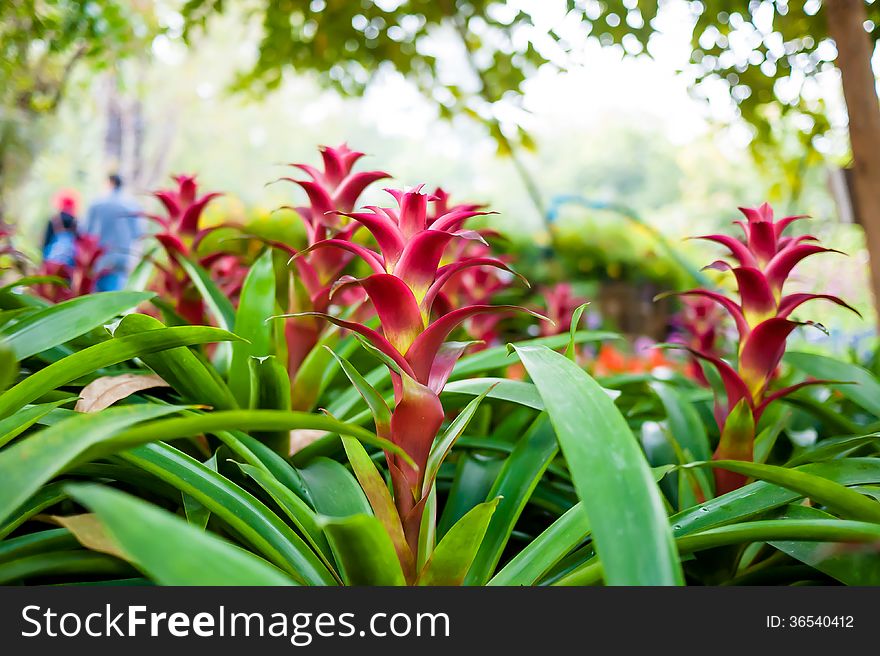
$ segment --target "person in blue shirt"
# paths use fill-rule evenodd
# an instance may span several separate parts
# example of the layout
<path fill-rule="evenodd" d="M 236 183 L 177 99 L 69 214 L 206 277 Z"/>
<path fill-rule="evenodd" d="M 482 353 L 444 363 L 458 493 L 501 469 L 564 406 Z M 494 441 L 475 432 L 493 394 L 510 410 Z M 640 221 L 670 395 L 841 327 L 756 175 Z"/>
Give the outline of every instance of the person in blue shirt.
<path fill-rule="evenodd" d="M 96 291 L 112 291 L 124 288 L 130 273 L 137 262 L 139 255 L 139 241 L 143 233 L 143 224 L 142 211 L 138 203 L 124 192 L 122 178 L 116 174 L 108 175 L 109 193 L 97 200 L 89 207 L 83 232 L 96 236 L 105 253 L 96 265 L 96 270 L 104 272 L 98 280 L 96 286 Z"/>
<path fill-rule="evenodd" d="M 55 197 L 54 202 L 56 213 L 48 220 L 43 240 L 42 253 L 44 261 L 58 263 L 68 266 L 73 266 L 77 231 L 77 193 L 72 190 L 62 190 Z"/>

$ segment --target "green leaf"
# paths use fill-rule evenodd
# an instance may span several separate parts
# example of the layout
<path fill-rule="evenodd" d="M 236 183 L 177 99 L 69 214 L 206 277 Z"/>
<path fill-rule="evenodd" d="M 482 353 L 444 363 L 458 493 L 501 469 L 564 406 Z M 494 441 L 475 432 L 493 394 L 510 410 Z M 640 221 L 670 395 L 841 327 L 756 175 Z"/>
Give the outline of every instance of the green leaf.
<path fill-rule="evenodd" d="M 810 462 L 817 462 L 832 459 L 849 453 L 865 445 L 878 441 L 880 434 L 848 436 L 824 439 L 798 453 L 786 463 L 786 467 L 792 467 Z"/>
<path fill-rule="evenodd" d="M 239 430 L 246 431 L 273 431 L 301 429 L 321 430 L 353 437 L 364 443 L 399 455 L 408 462 L 412 462 L 410 456 L 400 447 L 360 427 L 343 422 L 327 416 L 300 412 L 291 412 L 267 410 L 234 410 L 194 415 L 154 422 L 126 431 L 124 436 L 134 444 L 138 444 L 154 440 L 167 440 L 185 437 L 192 437 L 205 433 Z"/>
<path fill-rule="evenodd" d="M 801 493 L 763 481 L 756 481 L 736 490 L 720 496 L 671 517 L 674 535 L 679 536 L 749 518 L 790 503 L 802 497 Z M 843 460 L 807 464 L 791 471 L 805 472 L 847 486 L 880 482 L 880 458 L 848 458 Z"/>
<path fill-rule="evenodd" d="M 210 366 L 187 347 L 178 347 L 140 357 L 144 363 L 179 393 L 184 400 L 191 403 L 203 404 L 219 410 L 229 410 L 237 407 L 236 401 L 228 387 Z M 114 335 L 124 337 L 147 333 L 165 328 L 164 324 L 150 316 L 139 314 L 130 314 L 119 323 Z"/>
<path fill-rule="evenodd" d="M 416 559 L 416 568 L 419 569 L 423 568 L 436 546 L 437 524 L 437 488 L 436 483 L 431 487 L 425 500 L 419 532 Z"/>
<path fill-rule="evenodd" d="M 384 479 L 363 446 L 356 440 L 343 436 L 342 441 L 346 454 L 359 483 L 370 504 L 373 513 L 383 526 L 391 540 L 408 580 L 415 569 L 414 556 L 406 540 L 399 515 L 393 499 Z"/>
<path fill-rule="evenodd" d="M 154 330 L 125 337 L 115 338 L 87 348 L 64 358 L 32 374 L 0 396 L 0 418 L 6 417 L 50 391 L 56 389 L 102 368 L 156 352 L 172 348 L 225 340 L 229 341 L 239 339 L 230 333 L 215 328 L 187 326 Z"/>
<path fill-rule="evenodd" d="M 875 542 L 880 540 L 880 525 L 869 522 L 846 520 L 805 520 L 785 519 L 783 520 L 764 520 L 747 522 L 715 528 L 679 538 L 678 542 L 680 553 L 685 554 L 726 545 L 750 542 L 788 540 L 804 540 L 824 542 Z"/>
<path fill-rule="evenodd" d="M 455 381 L 484 372 L 505 368 L 514 362 L 505 345 L 488 349 L 462 357 L 457 363 L 450 380 Z M 338 396 L 328 409 L 335 416 L 345 416 L 357 403 L 360 397 L 356 389 L 349 389 Z M 520 346 L 542 344 L 552 348 L 564 347 L 569 341 L 569 335 L 555 335 L 518 342 Z M 621 338 L 617 333 L 598 331 L 578 331 L 575 335 L 575 343 L 582 343 Z M 364 378 L 373 386 L 382 389 L 382 385 L 389 381 L 389 374 L 387 368 L 383 366 L 370 371 Z M 496 390 L 499 395 L 508 390 L 503 382 Z M 466 391 L 460 387 L 457 391 L 477 395 L 484 390 L 475 391 Z M 448 383 L 445 389 L 449 389 L 452 383 Z M 535 399 L 532 394 L 528 398 Z"/>
<path fill-rule="evenodd" d="M 495 586 L 527 586 L 536 584 L 543 575 L 586 539 L 590 532 L 589 522 L 581 504 L 579 503 L 567 511 L 507 563 L 487 584 Z"/>
<path fill-rule="evenodd" d="M 79 548 L 79 544 L 75 537 L 67 529 L 59 528 L 31 533 L 5 540 L 0 541 L 0 564 L 12 561 L 23 557 L 50 551 L 59 551 Z"/>
<path fill-rule="evenodd" d="M 218 519 L 226 523 L 246 542 L 254 546 L 271 562 L 304 583 L 311 585 L 333 585 L 336 581 L 332 573 L 301 537 L 264 504 L 251 494 L 194 459 L 166 444 L 156 443 L 142 446 L 120 454 L 119 458 L 148 472 L 192 497 L 208 509 Z"/>
<path fill-rule="evenodd" d="M 456 364 L 450 379 L 457 380 L 481 373 L 507 367 L 511 365 L 513 361 L 506 345 L 489 348 L 463 357 Z M 536 346 L 544 346 L 550 349 L 565 347 L 573 339 L 568 333 L 518 342 L 514 346 L 522 348 Z M 620 334 L 604 331 L 578 331 L 574 333 L 573 340 L 576 344 L 620 339 Z"/>
<path fill-rule="evenodd" d="M 712 451 L 706 431 L 698 413 L 691 403 L 687 402 L 672 386 L 661 382 L 654 382 L 650 386 L 660 399 L 666 413 L 670 432 L 682 449 L 691 453 L 696 460 L 707 460 L 711 458 Z"/>
<path fill-rule="evenodd" d="M 344 358 L 335 353 L 332 349 L 325 347 L 330 354 L 338 363 L 349 380 L 365 401 L 372 415 L 378 431 L 383 432 L 390 430 L 391 411 L 380 393 Z"/>
<path fill-rule="evenodd" d="M 4 481 L 0 489 L 0 519 L 6 519 L 15 508 L 25 501 L 45 483 L 78 461 L 87 460 L 91 455 L 99 453 L 106 455 L 126 446 L 127 442 L 120 442 L 117 436 L 120 432 L 134 424 L 180 411 L 178 406 L 138 405 L 109 408 L 99 413 L 76 415 L 62 421 L 12 445 L 0 452 L 0 480 Z"/>
<path fill-rule="evenodd" d="M 182 493 L 182 500 L 185 517 L 190 524 L 203 530 L 206 529 L 210 516 L 210 511 L 192 497 L 184 493 Z"/>
<path fill-rule="evenodd" d="M 559 450 L 553 427 L 543 414 L 534 424 L 533 428 L 519 440 L 510 456 L 506 460 L 486 500 L 501 498 L 500 504 L 493 515 L 484 540 L 465 581 L 465 585 L 485 585 L 492 575 L 506 547 L 511 534 L 534 489 Z"/>
<path fill-rule="evenodd" d="M 847 517 L 865 521 L 880 522 L 880 504 L 859 493 L 833 481 L 802 471 L 778 466 L 730 460 L 718 460 L 700 464 L 724 469 L 773 483 L 797 492 Z"/>
<path fill-rule="evenodd" d="M 287 460 L 261 442 L 241 431 L 233 431 L 234 439 L 244 444 L 251 455 L 256 458 L 256 462 L 248 457 L 244 458 L 249 464 L 266 469 L 277 480 L 293 492 L 296 496 L 305 501 L 314 509 L 314 506 L 309 492 L 298 470 L 291 465 Z"/>
<path fill-rule="evenodd" d="M 763 415 L 762 422 L 769 422 L 755 438 L 754 451 L 754 461 L 761 463 L 766 462 L 770 455 L 782 431 L 787 425 L 792 414 L 782 403 L 775 406 L 771 406 Z"/>
<path fill-rule="evenodd" d="M 786 519 L 750 521 L 711 529 L 677 539 L 677 549 L 682 555 L 730 545 L 757 542 L 773 542 L 781 540 L 790 540 L 824 542 L 863 542 L 874 543 L 880 539 L 880 526 L 874 523 L 848 520 L 807 520 Z M 553 585 L 578 586 L 595 584 L 604 577 L 604 566 L 600 560 L 592 559 L 557 580 Z"/>
<path fill-rule="evenodd" d="M 140 569 L 159 584 L 185 586 L 292 585 L 293 581 L 278 570 L 252 554 L 191 525 L 170 513 L 127 494 L 97 485 L 69 485 L 69 495 L 94 512 L 108 534 Z"/>
<path fill-rule="evenodd" d="M 582 315 L 589 305 L 589 301 L 577 307 L 572 313 L 569 328 L 569 342 L 566 347 L 565 354 L 568 357 L 574 362 L 576 362 L 577 354 L 575 346 L 576 345 L 576 341 L 577 328 L 580 323 Z"/>
<path fill-rule="evenodd" d="M 181 492 L 183 507 L 186 518 L 189 523 L 202 529 L 206 529 L 208 523 L 211 515 L 210 510 L 203 505 L 197 500 L 185 492 Z M 215 451 L 211 458 L 204 462 L 205 466 L 213 471 L 218 472 L 217 451 Z"/>
<path fill-rule="evenodd" d="M 232 357 L 228 373 L 228 385 L 240 406 L 246 407 L 250 399 L 250 385 L 249 362 L 252 357 L 270 356 L 272 324 L 266 320 L 275 313 L 275 277 L 272 250 L 270 249 L 254 262 L 244 281 L 236 314 L 233 332 L 245 340 L 232 345 Z"/>
<path fill-rule="evenodd" d="M 68 577 L 80 575 L 89 577 L 110 576 L 130 576 L 134 572 L 129 564 L 114 557 L 105 554 L 82 550 L 69 550 L 65 551 L 41 553 L 25 557 L 0 565 L 0 585 L 5 585 L 17 581 L 58 576 Z"/>
<path fill-rule="evenodd" d="M 0 526 L 0 539 L 5 537 L 29 519 L 46 509 L 66 499 L 66 493 L 62 490 L 62 483 L 51 483 L 41 488 L 11 513 L 7 517 Z"/>
<path fill-rule="evenodd" d="M 292 384 L 294 407 L 301 410 L 310 410 L 314 408 L 317 401 L 335 371 L 331 354 L 328 349 L 333 353 L 333 348 L 340 340 L 340 329 L 336 326 L 330 326 L 302 362 L 294 377 Z M 350 390 L 353 401 L 357 400 L 357 390 Z M 348 344 L 353 345 L 358 344 L 354 339 L 349 338 Z"/>
<path fill-rule="evenodd" d="M 340 566 L 344 582 L 351 586 L 405 586 L 405 578 L 392 542 L 379 520 L 369 515 L 359 514 L 341 518 L 325 518 L 322 523 L 332 549 Z"/>
<path fill-rule="evenodd" d="M 540 411 L 544 411 L 544 403 L 533 383 L 525 381 L 511 380 L 489 377 L 491 378 L 476 378 L 449 382 L 443 389 L 442 394 L 461 394 L 475 396 L 486 393 L 487 398 L 512 402 L 524 407 Z M 613 399 L 620 395 L 619 391 L 603 388 L 608 396 Z"/>
<path fill-rule="evenodd" d="M 0 333 L 0 341 L 13 350 L 19 361 L 48 349 L 65 343 L 90 331 L 106 323 L 123 312 L 155 296 L 151 293 L 121 291 L 90 294 L 47 307 L 27 316 L 9 329 Z"/>
<path fill-rule="evenodd" d="M 486 457 L 481 454 L 464 451 L 457 458 L 457 463 L 451 487 L 447 496 L 440 519 L 437 525 L 437 536 L 441 537 L 462 517 L 473 508 L 486 500 L 504 461 L 496 457 Z"/>
<path fill-rule="evenodd" d="M 249 362 L 250 392 L 249 406 L 253 409 L 265 409 L 289 411 L 291 407 L 290 385 L 288 373 L 284 366 L 278 362 L 274 355 L 260 358 L 251 358 Z M 278 431 L 264 431 L 254 432 L 253 436 L 267 445 L 275 452 L 285 457 L 289 455 L 291 442 L 289 431 L 282 430 Z"/>
<path fill-rule="evenodd" d="M 338 518 L 361 514 L 372 515 L 372 509 L 363 491 L 354 476 L 339 462 L 327 458 L 319 457 L 298 471 L 307 487 L 317 513 L 327 517 Z"/>
<path fill-rule="evenodd" d="M 16 437 L 38 422 L 53 410 L 70 401 L 66 400 L 61 400 L 55 402 L 35 405 L 25 408 L 4 419 L 0 420 L 0 448 L 8 443 Z"/>
<path fill-rule="evenodd" d="M 880 555 L 874 545 L 866 545 L 866 548 L 854 549 L 852 545 L 841 545 L 835 548 L 823 542 L 783 541 L 770 541 L 769 544 L 792 557 L 838 580 L 847 585 L 874 586 L 880 585 Z M 815 508 L 799 505 L 790 505 L 786 511 L 784 519 L 835 520 L 833 516 Z"/>
<path fill-rule="evenodd" d="M 476 413 L 481 403 L 491 388 L 486 390 L 470 402 L 449 425 L 441 437 L 434 442 L 427 458 L 422 495 L 427 494 L 433 486 L 440 467 L 456 441 L 463 433 Z"/>
<path fill-rule="evenodd" d="M 799 390 L 781 399 L 780 403 L 800 409 L 812 415 L 833 434 L 852 435 L 863 433 L 865 429 L 847 416 L 837 411 L 834 406 L 824 401 L 820 401 L 808 395 L 806 390 Z"/>
<path fill-rule="evenodd" d="M 496 498 L 490 501 L 480 504 L 471 510 L 450 529 L 437 545 L 419 577 L 418 586 L 457 586 L 462 584 L 477 555 L 500 498 Z"/>
<path fill-rule="evenodd" d="M 9 347 L 0 343 L 0 393 L 4 392 L 15 380 L 18 373 L 18 367 L 14 353 Z"/>
<path fill-rule="evenodd" d="M 250 477 L 262 488 L 267 492 L 293 522 L 318 555 L 323 557 L 325 563 L 330 569 L 330 548 L 319 522 L 317 514 L 309 507 L 307 503 L 267 471 L 255 466 L 246 464 L 238 464 L 243 472 Z"/>
<path fill-rule="evenodd" d="M 0 294 L 12 291 L 16 289 L 38 284 L 50 284 L 64 287 L 68 287 L 68 282 L 64 279 L 58 276 L 42 275 L 34 275 L 30 276 L 25 276 L 16 279 L 10 283 L 0 286 Z"/>
<path fill-rule="evenodd" d="M 177 255 L 176 259 L 187 274 L 204 300 L 212 315 L 217 321 L 219 326 L 226 330 L 232 331 L 235 324 L 235 309 L 231 302 L 223 292 L 214 283 L 207 271 L 191 260 L 181 255 Z"/>
<path fill-rule="evenodd" d="M 600 385 L 568 359 L 546 347 L 519 347 L 513 346 L 542 396 L 578 493 L 592 527 L 593 539 L 605 570 L 605 579 L 609 585 L 675 585 L 683 583 L 683 576 L 661 496 L 647 463 L 624 418 Z"/>
<path fill-rule="evenodd" d="M 355 386 L 351 386 L 330 403 L 327 409 L 330 414 L 339 417 L 348 417 L 350 412 L 364 400 Z M 364 380 L 378 390 L 382 389 L 382 385 L 390 385 L 390 376 L 386 366 L 380 365 L 366 374 Z"/>
<path fill-rule="evenodd" d="M 485 395 L 489 398 L 512 402 L 523 406 L 541 411 L 544 409 L 543 401 L 534 385 L 530 382 L 510 380 L 499 378 L 475 378 L 447 383 L 442 393 L 447 394 L 456 393 L 476 396 Z"/>
<path fill-rule="evenodd" d="M 857 365 L 841 361 L 830 357 L 808 353 L 798 352 L 789 352 L 784 357 L 785 361 L 805 373 L 815 378 L 849 382 L 853 384 L 830 384 L 829 387 L 837 391 L 845 397 L 874 415 L 880 418 L 880 382 L 875 376 L 865 369 Z"/>

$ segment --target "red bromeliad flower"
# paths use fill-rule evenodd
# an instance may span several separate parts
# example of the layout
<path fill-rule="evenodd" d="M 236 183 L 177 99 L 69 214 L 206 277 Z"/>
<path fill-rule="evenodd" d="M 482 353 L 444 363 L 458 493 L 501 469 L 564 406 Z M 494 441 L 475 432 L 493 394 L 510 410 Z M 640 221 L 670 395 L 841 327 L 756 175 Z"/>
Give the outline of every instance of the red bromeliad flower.
<path fill-rule="evenodd" d="M 459 270 L 448 279 L 435 302 L 437 312 L 444 313 L 464 306 L 483 304 L 491 304 L 496 295 L 508 289 L 513 283 L 515 276 L 506 271 L 491 267 L 472 267 Z M 480 350 L 501 344 L 501 334 L 498 328 L 499 323 L 505 319 L 505 314 L 498 313 L 489 315 L 478 315 L 465 320 L 464 327 L 469 336 L 478 342 L 474 347 L 474 351 Z M 449 246 L 444 262 L 451 263 L 468 258 L 486 258 L 491 256 L 491 247 L 485 242 L 469 240 L 461 240 Z M 439 188 L 433 193 L 439 200 L 434 201 L 436 216 L 449 212 L 446 193 Z M 480 205 L 458 205 L 454 209 L 479 209 Z M 506 263 L 510 260 L 509 256 L 500 256 L 499 260 Z M 429 214 L 428 225 L 434 222 Z M 487 236 L 487 231 L 481 231 L 482 236 Z"/>
<path fill-rule="evenodd" d="M 791 237 L 783 234 L 786 228 L 803 216 L 789 216 L 776 221 L 770 206 L 766 203 L 758 208 L 740 208 L 747 221 L 736 221 L 745 234 L 745 240 L 719 234 L 697 237 L 722 244 L 729 250 L 735 262 L 717 261 L 707 267 L 732 272 L 737 282 L 739 302 L 718 292 L 702 289 L 687 290 L 683 295 L 708 299 L 723 307 L 733 318 L 739 335 L 738 364 L 735 368 L 713 353 L 689 346 L 692 354 L 712 364 L 718 372 L 726 393 L 726 404 L 716 399 L 716 420 L 721 430 L 721 438 L 714 459 L 752 460 L 756 425 L 768 404 L 804 386 L 828 381 L 812 380 L 771 392 L 769 388 L 785 351 L 787 338 L 796 327 L 813 323 L 795 321 L 790 318 L 793 312 L 803 304 L 814 299 L 823 299 L 857 312 L 838 297 L 825 294 L 799 293 L 783 294 L 783 288 L 793 268 L 806 257 L 820 253 L 839 252 L 820 246 L 814 236 Z M 721 470 L 715 470 L 716 486 L 719 494 L 741 487 L 745 482 L 745 476 Z"/>
<path fill-rule="evenodd" d="M 222 195 L 218 192 L 211 192 L 198 197 L 198 186 L 195 175 L 181 175 L 171 176 L 177 184 L 177 189 L 160 189 L 152 193 L 165 207 L 167 215 L 146 215 L 150 218 L 158 222 L 163 229 L 156 237 L 169 249 L 178 249 L 186 254 L 190 248 L 182 242 L 184 238 L 194 238 L 203 233 L 199 225 L 202 213 L 208 204 L 214 199 Z"/>
<path fill-rule="evenodd" d="M 568 283 L 558 283 L 550 287 L 540 289 L 540 295 L 545 301 L 547 310 L 546 314 L 554 323 L 541 325 L 541 336 L 549 336 L 566 332 L 570 329 L 570 323 L 574 310 L 585 303 L 586 299 L 575 295 L 572 286 Z"/>
<path fill-rule="evenodd" d="M 321 250 L 341 250 L 361 258 L 374 272 L 361 280 L 345 275 L 333 286 L 332 295 L 345 288 L 356 287 L 363 289 L 375 309 L 381 325 L 379 330 L 322 313 L 311 312 L 343 328 L 354 332 L 383 358 L 391 371 L 394 388 L 394 408 L 387 423 L 377 418 L 377 432 L 405 450 L 415 463 L 415 468 L 398 456 L 386 454 L 397 507 L 409 545 L 415 554 L 423 509 L 432 481 L 425 481 L 425 468 L 430 450 L 444 417 L 439 395 L 459 358 L 473 342 L 447 342 L 448 335 L 466 320 L 479 315 L 527 310 L 513 306 L 471 305 L 436 314 L 434 305 L 446 283 L 461 271 L 479 267 L 492 267 L 513 273 L 502 260 L 484 255 L 466 258 L 441 266 L 444 251 L 450 244 L 464 240 L 483 241 L 480 235 L 463 227 L 468 218 L 484 213 L 471 206 L 453 208 L 429 220 L 427 209 L 431 198 L 418 188 L 407 192 L 388 190 L 397 202 L 398 208 L 369 207 L 367 212 L 346 213 L 372 234 L 379 247 L 377 251 L 344 239 L 328 239 L 316 243 L 295 257 L 294 261 Z"/>
<path fill-rule="evenodd" d="M 682 341 L 684 345 L 696 351 L 717 355 L 717 345 L 723 317 L 722 311 L 714 301 L 705 297 L 696 296 L 683 298 L 683 308 L 677 319 L 680 328 L 687 336 Z M 702 385 L 708 387 L 710 386 L 698 359 L 692 356 L 688 368 L 688 374 Z"/>
<path fill-rule="evenodd" d="M 306 229 L 307 246 L 311 247 L 327 240 L 349 242 L 361 225 L 342 216 L 339 212 L 351 212 L 365 189 L 374 182 L 390 176 L 382 171 L 353 172 L 354 165 L 365 155 L 343 144 L 335 148 L 323 146 L 320 150 L 323 162 L 323 171 L 307 164 L 290 164 L 306 173 L 310 179 L 304 180 L 291 177 L 280 178 L 299 185 L 308 195 L 309 206 L 291 207 L 302 219 Z M 310 252 L 305 256 L 296 258 L 295 263 L 299 279 L 305 292 L 304 296 L 292 288 L 290 303 L 290 312 L 316 311 L 326 313 L 329 303 L 331 286 L 339 277 L 354 255 L 343 249 L 323 249 Z M 289 370 L 292 376 L 318 341 L 323 325 L 313 317 L 302 317 L 289 322 L 286 327 L 289 346 Z"/>
<path fill-rule="evenodd" d="M 107 269 L 97 269 L 97 263 L 106 251 L 101 247 L 97 235 L 77 235 L 75 242 L 74 259 L 73 267 L 59 262 L 47 261 L 42 264 L 38 275 L 58 277 L 68 282 L 67 286 L 55 285 L 47 283 L 36 285 L 35 290 L 38 294 L 55 303 L 94 293 L 98 279 L 110 271 Z"/>
<path fill-rule="evenodd" d="M 177 185 L 177 189 L 162 189 L 152 192 L 166 210 L 166 215 L 147 214 L 146 216 L 159 224 L 161 229 L 155 236 L 167 254 L 168 260 L 167 265 L 155 263 L 161 275 L 158 285 L 163 296 L 174 299 L 174 310 L 192 324 L 202 324 L 207 322 L 204 303 L 201 296 L 180 264 L 180 257 L 192 259 L 207 271 L 223 293 L 233 300 L 240 290 L 247 268 L 237 255 L 229 253 L 216 253 L 200 258 L 196 257 L 199 245 L 206 235 L 221 226 L 202 228 L 200 223 L 203 212 L 209 203 L 223 194 L 214 192 L 199 196 L 196 175 L 177 175 L 172 177 Z"/>

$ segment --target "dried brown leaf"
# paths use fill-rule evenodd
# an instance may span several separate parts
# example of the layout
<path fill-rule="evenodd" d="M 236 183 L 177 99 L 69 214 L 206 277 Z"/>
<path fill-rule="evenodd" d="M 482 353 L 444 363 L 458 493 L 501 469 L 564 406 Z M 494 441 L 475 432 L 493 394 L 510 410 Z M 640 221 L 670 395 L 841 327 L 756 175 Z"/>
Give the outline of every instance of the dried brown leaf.
<path fill-rule="evenodd" d="M 107 533 L 95 514 L 82 514 L 71 516 L 52 516 L 48 519 L 69 530 L 82 546 L 93 551 L 109 554 L 124 560 L 131 560 Z"/>
<path fill-rule="evenodd" d="M 123 374 L 116 376 L 107 376 L 96 379 L 82 389 L 79 400 L 75 407 L 75 411 L 85 413 L 98 412 L 131 395 L 150 388 L 170 386 L 160 376 L 153 374 L 147 375 Z"/>

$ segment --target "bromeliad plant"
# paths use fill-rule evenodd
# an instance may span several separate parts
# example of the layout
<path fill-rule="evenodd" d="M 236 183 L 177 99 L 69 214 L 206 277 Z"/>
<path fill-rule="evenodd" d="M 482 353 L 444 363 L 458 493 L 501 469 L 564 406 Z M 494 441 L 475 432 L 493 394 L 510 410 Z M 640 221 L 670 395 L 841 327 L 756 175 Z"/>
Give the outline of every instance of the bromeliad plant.
<path fill-rule="evenodd" d="M 42 278 L 47 279 L 36 284 L 35 289 L 36 293 L 55 303 L 94 293 L 99 278 L 110 271 L 98 267 L 105 252 L 96 236 L 85 234 L 76 236 L 74 254 L 72 266 L 64 263 L 49 261 L 42 262 L 36 281 Z"/>
<path fill-rule="evenodd" d="M 815 254 L 840 252 L 821 246 L 812 235 L 785 236 L 785 229 L 805 216 L 789 216 L 775 221 L 772 208 L 766 203 L 757 208 L 740 208 L 747 221 L 736 221 L 744 234 L 745 240 L 722 234 L 706 235 L 698 238 L 722 244 L 730 251 L 734 264 L 719 259 L 706 268 L 732 272 L 736 280 L 739 302 L 717 291 L 698 289 L 686 291 L 682 295 L 707 299 L 723 307 L 734 320 L 739 338 L 737 353 L 738 363 L 735 368 L 707 349 L 688 347 L 693 355 L 711 364 L 719 375 L 723 385 L 725 398 L 716 400 L 715 416 L 722 435 L 714 455 L 714 459 L 752 461 L 756 426 L 769 404 L 805 386 L 831 382 L 823 380 L 810 380 L 775 390 L 770 390 L 786 348 L 787 337 L 799 326 L 816 324 L 791 319 L 792 314 L 803 304 L 812 300 L 823 299 L 857 312 L 837 296 L 809 293 L 784 293 L 783 289 L 794 267 L 804 259 Z M 722 494 L 745 485 L 746 476 L 735 472 L 716 470 L 716 490 Z"/>
<path fill-rule="evenodd" d="M 502 585 L 816 583 L 876 584 L 880 554 L 833 548 L 833 543 L 876 543 L 880 536 L 880 505 L 870 497 L 879 481 L 880 379 L 854 363 L 806 353 L 789 353 L 778 381 L 762 378 L 760 396 L 743 396 L 732 411 L 722 402 L 726 426 L 743 406 L 754 416 L 761 404 L 806 376 L 860 384 L 807 387 L 764 407 L 753 462 L 712 460 L 712 393 L 666 367 L 591 378 L 575 361 L 553 350 L 616 336 L 578 329 L 465 354 L 469 342 L 446 341 L 465 319 L 519 311 L 458 293 L 455 283 L 473 273 L 510 273 L 465 224 L 480 207 L 450 207 L 443 193 L 395 192 L 397 208 L 340 208 L 345 166 L 354 156 L 326 153 L 330 163 L 313 177 L 336 207 L 316 221 L 336 222 L 292 261 L 297 274 L 328 261 L 325 305 L 288 306 L 288 246 L 253 240 L 250 246 L 263 249 L 248 271 L 234 305 L 221 291 L 220 273 L 180 256 L 181 265 L 218 327 L 166 324 L 134 308 L 163 303 L 151 291 L 92 294 L 54 304 L 28 294 L 25 283 L 0 286 L 0 583 L 152 583 L 176 585 Z M 315 376 L 314 405 L 326 413 L 291 411 L 290 335 L 272 318 L 292 309 L 323 325 L 320 342 L 299 368 Z M 775 252 L 760 249 L 761 225 L 737 252 L 773 286 L 777 260 L 803 255 L 814 242 L 775 236 Z M 758 313 L 744 284 L 740 301 L 716 301 L 738 309 L 747 347 L 802 299 L 780 291 L 772 312 Z M 709 465 L 762 479 L 726 494 L 701 475 Z M 291 455 L 291 432 L 317 438 Z M 731 368 L 741 383 L 728 383 L 734 393 L 752 384 L 747 371 Z M 182 241 L 191 257 L 199 230 L 191 225 Z M 816 444 L 801 447 L 793 438 L 812 430 Z M 204 357 L 222 343 L 229 362 Z M 371 354 L 382 363 L 362 376 L 359 371 Z M 328 200 L 312 187 L 319 209 Z"/>
<path fill-rule="evenodd" d="M 379 180 L 389 177 L 387 173 L 377 170 L 354 172 L 354 166 L 365 155 L 343 144 L 337 147 L 322 147 L 320 151 L 323 162 L 323 171 L 304 162 L 289 165 L 306 173 L 310 179 L 284 177 L 280 179 L 296 184 L 306 192 L 309 202 L 308 206 L 287 207 L 294 210 L 302 220 L 306 230 L 307 247 L 311 248 L 320 243 L 349 244 L 361 225 L 348 220 L 340 213 L 351 212 L 367 187 Z M 354 256 L 345 248 L 311 250 L 294 260 L 297 274 L 297 284 L 292 287 L 289 303 L 289 312 L 327 312 L 331 287 Z M 285 327 L 288 344 L 288 367 L 293 378 L 307 356 L 319 342 L 324 324 L 313 317 L 304 316 L 290 320 Z"/>
<path fill-rule="evenodd" d="M 711 298 L 699 296 L 682 297 L 682 310 L 676 318 L 678 329 L 683 333 L 680 337 L 683 343 L 692 350 L 719 356 L 718 349 L 722 331 L 723 311 Z M 703 371 L 698 358 L 692 356 L 689 363 L 688 373 L 702 385 L 710 388 L 710 384 Z"/>
<path fill-rule="evenodd" d="M 434 487 L 434 478 L 450 444 L 440 444 L 431 467 L 427 465 L 445 414 L 439 396 L 459 358 L 473 342 L 447 342 L 449 335 L 466 320 L 481 315 L 526 310 L 517 307 L 474 304 L 448 311 L 435 318 L 434 306 L 445 284 L 462 271 L 480 267 L 491 267 L 512 273 L 508 265 L 499 259 L 483 255 L 466 257 L 441 266 L 444 252 L 453 241 L 472 240 L 484 243 L 479 233 L 462 228 L 468 219 L 483 213 L 474 206 L 456 206 L 428 219 L 428 204 L 432 199 L 419 188 L 404 192 L 387 190 L 396 199 L 398 208 L 370 207 L 368 212 L 351 212 L 346 215 L 367 229 L 378 243 L 378 251 L 341 239 L 320 240 L 304 251 L 303 255 L 331 249 L 351 252 L 373 269 L 369 276 L 359 279 L 344 275 L 331 289 L 331 295 L 353 286 L 361 288 L 372 303 L 380 323 L 380 331 L 324 313 L 308 313 L 304 316 L 318 316 L 356 334 L 389 366 L 394 388 L 392 408 L 351 366 L 343 368 L 371 408 L 378 434 L 401 448 L 409 458 L 386 453 L 396 512 L 406 543 L 398 549 L 405 570 L 426 547 L 419 541 L 425 508 Z"/>
<path fill-rule="evenodd" d="M 148 213 L 147 217 L 158 224 L 161 229 L 154 235 L 166 254 L 165 262 L 153 261 L 160 274 L 156 283 L 157 290 L 164 298 L 169 299 L 175 312 L 191 324 L 207 323 L 205 301 L 193 281 L 192 268 L 197 267 L 203 269 L 216 281 L 220 290 L 226 298 L 235 299 L 239 293 L 247 268 L 236 254 L 219 252 L 199 256 L 199 247 L 205 237 L 220 226 L 202 227 L 201 222 L 203 213 L 210 202 L 223 195 L 217 191 L 199 195 L 198 184 L 195 175 L 177 175 L 172 177 L 177 187 L 156 190 L 152 193 L 161 203 L 165 211 L 165 215 Z"/>

